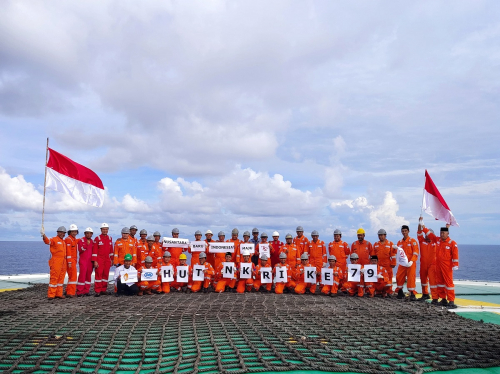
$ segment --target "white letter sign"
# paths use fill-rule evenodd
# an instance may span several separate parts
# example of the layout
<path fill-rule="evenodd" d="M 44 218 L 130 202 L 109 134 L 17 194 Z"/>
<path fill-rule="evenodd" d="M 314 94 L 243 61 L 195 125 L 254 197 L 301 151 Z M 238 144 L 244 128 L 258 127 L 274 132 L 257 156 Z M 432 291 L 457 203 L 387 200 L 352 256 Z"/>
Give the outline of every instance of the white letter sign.
<path fill-rule="evenodd" d="M 165 247 L 169 247 L 188 248 L 189 246 L 189 239 L 173 238 L 168 237 L 164 237 L 162 246 L 165 248 Z"/>
<path fill-rule="evenodd" d="M 162 282 L 173 282 L 174 280 L 173 271 L 173 267 L 172 265 L 168 265 L 166 266 L 162 266 L 161 269 L 161 276 Z"/>
<path fill-rule="evenodd" d="M 275 280 L 278 284 L 278 282 L 283 283 L 287 283 L 287 267 L 285 266 L 281 267 L 276 267 L 275 270 L 276 274 L 275 275 Z"/>
<path fill-rule="evenodd" d="M 333 270 L 332 268 L 322 268 L 321 271 L 321 282 L 322 284 L 332 286 L 334 281 Z"/>
<path fill-rule="evenodd" d="M 234 253 L 234 243 L 232 242 L 210 242 L 209 245 L 209 253 L 224 253 L 229 252 Z"/>
<path fill-rule="evenodd" d="M 236 270 L 233 262 L 223 262 L 223 278 L 225 278 L 234 279 L 235 277 Z"/>
<path fill-rule="evenodd" d="M 252 276 L 252 263 L 240 263 L 240 279 L 250 279 Z"/>
<path fill-rule="evenodd" d="M 177 282 L 182 283 L 188 283 L 189 279 L 188 266 L 177 266 L 176 270 L 177 272 Z"/>
<path fill-rule="evenodd" d="M 367 282 L 376 282 L 378 281 L 377 272 L 377 265 L 364 265 L 364 281 Z"/>
<path fill-rule="evenodd" d="M 205 270 L 205 266 L 203 265 L 194 265 L 193 268 L 193 281 L 203 281 L 204 279 L 204 274 L 203 270 Z"/>
<path fill-rule="evenodd" d="M 307 283 L 316 283 L 316 267 L 308 266 L 304 268 L 304 282 Z"/>
<path fill-rule="evenodd" d="M 138 282 L 137 274 L 137 270 L 135 270 L 128 268 L 130 269 L 125 269 L 121 271 L 120 276 L 121 274 L 121 283 L 133 283 Z"/>
<path fill-rule="evenodd" d="M 240 246 L 240 252 L 243 253 L 243 251 L 248 251 L 252 256 L 255 252 L 255 245 L 252 243 L 241 243 Z"/>
<path fill-rule="evenodd" d="M 202 241 L 194 241 L 190 243 L 191 252 L 204 252 L 206 248 L 206 242 Z"/>
<path fill-rule="evenodd" d="M 259 258 L 263 258 L 261 257 L 265 254 L 269 259 L 270 257 L 270 252 L 269 243 L 261 244 L 263 243 L 259 244 Z"/>
<path fill-rule="evenodd" d="M 264 267 L 260 269 L 261 277 L 261 283 L 263 284 L 272 283 L 272 268 L 270 267 Z"/>
<path fill-rule="evenodd" d="M 361 265 L 357 264 L 348 264 L 348 281 L 351 282 L 359 282 L 360 280 L 360 275 Z"/>
<path fill-rule="evenodd" d="M 157 279 L 157 269 L 155 268 L 149 268 L 144 267 L 141 271 L 141 281 L 156 281 Z"/>

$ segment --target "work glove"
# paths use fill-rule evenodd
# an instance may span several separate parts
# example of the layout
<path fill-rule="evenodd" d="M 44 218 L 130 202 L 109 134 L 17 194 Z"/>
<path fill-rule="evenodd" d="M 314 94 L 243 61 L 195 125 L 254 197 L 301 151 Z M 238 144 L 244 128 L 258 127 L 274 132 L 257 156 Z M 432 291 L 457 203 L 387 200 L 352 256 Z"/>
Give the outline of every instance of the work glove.
<path fill-rule="evenodd" d="M 454 270 L 454 271 L 459 269 L 459 267 L 458 266 L 454 266 L 453 268 L 452 266 L 452 270 Z"/>
<path fill-rule="evenodd" d="M 399 248 L 395 243 L 392 248 L 396 250 Z"/>
<path fill-rule="evenodd" d="M 45 234 L 44 228 L 42 227 L 40 231 L 41 236 L 42 238 Z"/>
<path fill-rule="evenodd" d="M 382 274 L 379 274 L 378 273 L 377 278 L 382 279 L 384 278 Z"/>
<path fill-rule="evenodd" d="M 411 267 L 413 263 L 413 261 L 409 261 L 407 267 Z"/>
<path fill-rule="evenodd" d="M 366 272 L 365 271 L 365 269 L 363 268 L 359 271 L 362 273 Z"/>

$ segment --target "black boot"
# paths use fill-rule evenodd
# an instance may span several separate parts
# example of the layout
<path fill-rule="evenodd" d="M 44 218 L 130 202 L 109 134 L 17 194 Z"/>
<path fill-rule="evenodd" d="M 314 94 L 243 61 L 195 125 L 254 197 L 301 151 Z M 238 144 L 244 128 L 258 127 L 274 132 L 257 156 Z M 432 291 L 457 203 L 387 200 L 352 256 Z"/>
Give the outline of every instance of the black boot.
<path fill-rule="evenodd" d="M 448 309 L 456 309 L 457 307 L 457 305 L 455 305 L 454 301 L 450 301 L 447 306 Z"/>
<path fill-rule="evenodd" d="M 446 306 L 448 306 L 448 302 L 447 300 L 443 298 L 440 302 L 439 304 L 442 306 L 448 307 Z"/>
<path fill-rule="evenodd" d="M 439 305 L 438 299 L 433 299 L 430 304 L 433 305 Z"/>
<path fill-rule="evenodd" d="M 422 294 L 422 295 L 419 299 L 418 297 L 418 301 L 422 301 L 429 300 L 430 298 L 429 294 Z"/>
<path fill-rule="evenodd" d="M 410 294 L 410 301 L 417 301 L 417 299 L 415 295 L 415 293 L 414 295 L 412 291 Z"/>
<path fill-rule="evenodd" d="M 398 292 L 397 297 L 397 299 L 404 299 L 405 297 L 405 295 L 402 289 L 401 288 Z"/>

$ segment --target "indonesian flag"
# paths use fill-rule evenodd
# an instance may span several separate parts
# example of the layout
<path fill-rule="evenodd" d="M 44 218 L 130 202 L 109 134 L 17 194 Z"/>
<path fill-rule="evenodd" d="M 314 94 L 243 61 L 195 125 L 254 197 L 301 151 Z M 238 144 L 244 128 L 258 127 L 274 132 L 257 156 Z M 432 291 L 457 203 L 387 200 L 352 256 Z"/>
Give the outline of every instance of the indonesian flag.
<path fill-rule="evenodd" d="M 459 226 L 447 204 L 434 183 L 426 169 L 425 174 L 425 183 L 422 206 L 424 211 L 428 214 L 432 216 L 437 220 L 440 220 L 444 221 L 452 226 Z"/>
<path fill-rule="evenodd" d="M 104 199 L 104 187 L 100 178 L 90 169 L 73 161 L 67 157 L 49 148 L 50 156 L 47 165 L 47 174 L 46 187 L 56 191 L 68 194 L 79 202 L 97 207 L 102 207 Z"/>

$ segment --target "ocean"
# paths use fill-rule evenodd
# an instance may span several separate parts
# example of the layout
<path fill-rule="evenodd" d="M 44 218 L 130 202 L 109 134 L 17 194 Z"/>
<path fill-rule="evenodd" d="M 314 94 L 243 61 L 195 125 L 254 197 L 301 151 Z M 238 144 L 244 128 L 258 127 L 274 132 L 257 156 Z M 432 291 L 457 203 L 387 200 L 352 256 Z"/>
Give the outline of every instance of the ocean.
<path fill-rule="evenodd" d="M 28 274 L 41 273 L 49 273 L 48 261 L 50 257 L 49 247 L 42 242 L 28 241 L 0 241 L 0 275 Z M 459 254 L 460 262 L 459 270 L 454 272 L 454 279 L 459 280 L 500 281 L 500 272 L 499 268 L 500 260 L 500 245 L 459 245 Z"/>

